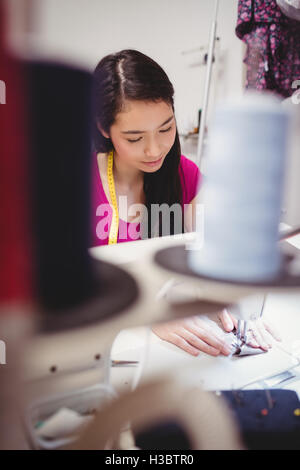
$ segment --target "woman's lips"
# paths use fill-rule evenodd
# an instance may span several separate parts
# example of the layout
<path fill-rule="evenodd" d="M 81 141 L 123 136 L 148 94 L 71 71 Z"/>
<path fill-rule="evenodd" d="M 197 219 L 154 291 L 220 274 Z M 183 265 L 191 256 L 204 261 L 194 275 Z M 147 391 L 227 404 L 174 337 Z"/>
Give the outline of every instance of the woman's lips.
<path fill-rule="evenodd" d="M 157 166 L 161 163 L 162 159 L 162 156 L 160 159 L 150 162 L 142 162 L 147 166 L 151 167 L 155 167 Z"/>

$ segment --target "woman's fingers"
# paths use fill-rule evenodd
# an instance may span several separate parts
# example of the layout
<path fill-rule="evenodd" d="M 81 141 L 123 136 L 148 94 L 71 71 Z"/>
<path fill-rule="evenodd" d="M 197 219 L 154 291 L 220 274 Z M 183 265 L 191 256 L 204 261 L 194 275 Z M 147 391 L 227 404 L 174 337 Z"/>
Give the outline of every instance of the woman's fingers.
<path fill-rule="evenodd" d="M 280 334 L 277 329 L 268 321 L 270 320 L 264 319 L 262 317 L 262 322 L 266 330 L 274 339 L 278 341 L 282 341 L 282 338 Z"/>
<path fill-rule="evenodd" d="M 267 318 L 260 318 L 252 322 L 250 322 L 251 326 L 252 334 L 254 339 L 262 349 L 267 350 L 272 347 L 273 339 L 277 341 L 281 341 L 282 339 L 280 334 L 276 328 L 271 324 Z M 249 340 L 249 344 L 251 344 Z"/>
<path fill-rule="evenodd" d="M 260 346 L 256 340 L 254 338 L 252 331 L 248 330 L 247 335 L 247 345 L 248 345 L 254 348 L 260 348 Z"/>
<path fill-rule="evenodd" d="M 268 319 L 264 318 L 260 318 L 254 321 L 249 322 L 249 327 L 247 335 L 247 343 L 251 346 L 255 348 L 261 348 L 267 351 L 272 347 L 272 339 L 279 341 L 283 340 L 282 339 L 277 329 L 270 323 Z M 237 328 L 237 323 L 238 321 L 236 317 L 230 313 L 229 309 L 224 309 L 219 315 L 223 327 L 226 332 L 231 332 L 235 328 Z"/>
<path fill-rule="evenodd" d="M 237 321 L 233 315 L 231 315 L 227 309 L 223 309 L 219 316 L 220 319 L 223 327 L 226 332 L 231 332 L 237 325 Z"/>
<path fill-rule="evenodd" d="M 210 355 L 215 356 L 222 354 L 226 356 L 231 353 L 231 346 L 226 342 L 224 337 L 214 330 L 207 321 L 198 317 L 191 317 L 183 320 L 156 325 L 152 329 L 160 338 L 173 344 L 190 354 L 194 356 L 198 356 L 199 352 L 204 352 Z M 247 333 L 247 343 L 254 348 L 260 348 L 267 351 L 272 347 L 272 337 L 280 341 L 280 336 L 274 327 L 266 320 L 258 319 L 259 320 L 249 322 L 249 327 Z M 237 327 L 237 320 L 226 308 L 218 315 L 221 321 L 225 331 L 228 333 Z"/>
<path fill-rule="evenodd" d="M 172 336 L 172 342 L 179 347 L 189 353 L 198 356 L 200 352 L 204 352 L 208 354 L 213 356 L 217 356 L 220 354 L 220 350 L 211 346 L 203 341 L 199 338 L 188 331 L 184 330 L 179 333 L 174 333 Z"/>
<path fill-rule="evenodd" d="M 175 333 L 171 333 L 168 338 L 167 340 L 165 337 L 165 340 L 173 344 L 191 355 L 195 357 L 199 355 L 200 351 L 198 348 L 194 347 L 187 341 L 181 336 Z"/>
<path fill-rule="evenodd" d="M 171 343 L 185 351 L 190 354 L 194 356 L 198 356 L 200 351 L 199 349 L 191 344 L 185 338 L 188 336 L 184 334 L 185 330 L 183 326 L 183 322 L 168 322 L 170 323 L 165 323 L 153 325 L 152 330 L 155 334 L 161 338 L 161 339 Z"/>
<path fill-rule="evenodd" d="M 228 355 L 231 353 L 231 349 L 222 338 L 215 334 L 212 328 L 204 321 L 198 321 L 196 317 L 181 321 L 164 324 L 154 325 L 152 328 L 153 332 L 158 335 L 161 339 L 165 340 L 179 347 L 193 356 L 197 356 L 201 351 L 213 356 L 217 356 L 220 354 Z"/>
<path fill-rule="evenodd" d="M 204 342 L 217 349 L 224 355 L 229 355 L 231 352 L 231 348 L 226 341 L 211 328 L 205 321 L 198 318 L 194 316 L 193 323 L 185 327 L 188 329 Z"/>
<path fill-rule="evenodd" d="M 251 324 L 251 330 L 254 340 L 256 341 L 260 348 L 266 351 L 270 349 L 272 347 L 272 343 L 261 321 L 257 320 Z"/>

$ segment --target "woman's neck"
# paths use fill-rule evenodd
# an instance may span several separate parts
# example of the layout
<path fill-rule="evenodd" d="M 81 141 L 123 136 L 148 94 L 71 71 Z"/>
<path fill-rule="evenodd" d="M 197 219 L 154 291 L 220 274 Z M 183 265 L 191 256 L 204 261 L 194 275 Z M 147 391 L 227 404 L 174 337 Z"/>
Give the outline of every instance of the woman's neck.
<path fill-rule="evenodd" d="M 129 165 L 125 162 L 121 161 L 116 152 L 114 152 L 114 167 L 113 169 L 115 181 L 119 184 L 124 187 L 131 187 L 140 184 L 143 180 L 143 172 L 140 170 Z"/>

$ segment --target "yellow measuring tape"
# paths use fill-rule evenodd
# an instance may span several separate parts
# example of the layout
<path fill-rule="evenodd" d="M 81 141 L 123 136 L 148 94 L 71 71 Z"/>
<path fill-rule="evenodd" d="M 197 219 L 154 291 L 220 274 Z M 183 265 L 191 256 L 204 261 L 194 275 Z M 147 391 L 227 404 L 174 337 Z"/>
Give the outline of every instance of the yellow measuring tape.
<path fill-rule="evenodd" d="M 108 156 L 107 174 L 110 196 L 113 208 L 112 220 L 110 229 L 109 236 L 108 244 L 115 244 L 117 243 L 119 227 L 119 215 L 116 195 L 115 188 L 113 173 L 113 151 L 111 151 Z"/>

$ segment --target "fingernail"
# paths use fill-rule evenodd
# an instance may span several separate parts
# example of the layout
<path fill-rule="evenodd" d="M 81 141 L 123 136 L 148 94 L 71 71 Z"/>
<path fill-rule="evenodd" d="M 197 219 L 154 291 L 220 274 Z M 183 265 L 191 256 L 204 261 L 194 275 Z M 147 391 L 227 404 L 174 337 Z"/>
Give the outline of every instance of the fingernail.
<path fill-rule="evenodd" d="M 226 329 L 230 330 L 231 331 L 234 327 L 234 326 L 231 320 L 229 319 L 227 320 L 226 321 Z"/>

